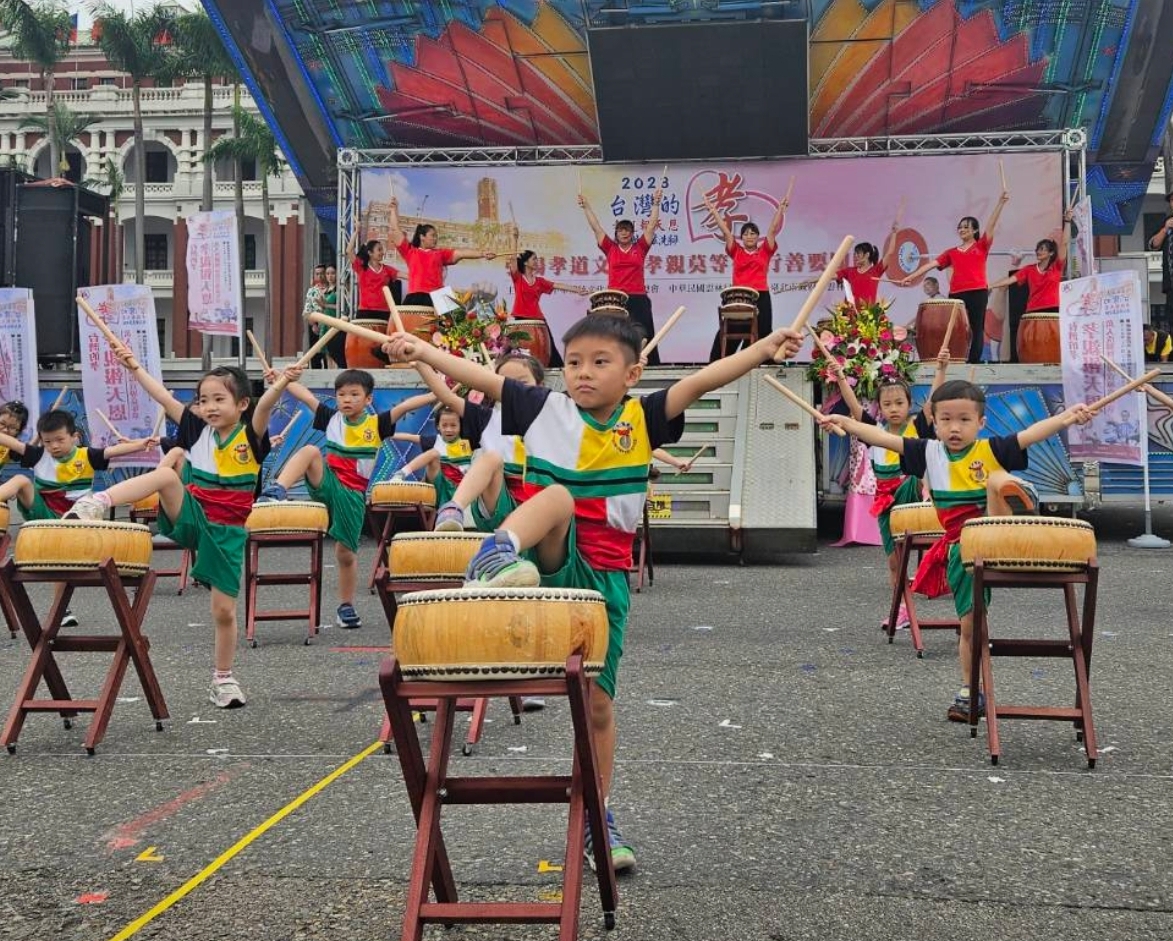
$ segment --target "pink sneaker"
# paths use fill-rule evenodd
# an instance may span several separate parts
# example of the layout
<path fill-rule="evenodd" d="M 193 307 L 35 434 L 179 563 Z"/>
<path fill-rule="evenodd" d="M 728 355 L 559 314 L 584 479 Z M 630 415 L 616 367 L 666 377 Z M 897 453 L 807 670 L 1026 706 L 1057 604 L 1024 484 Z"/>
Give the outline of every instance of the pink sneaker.
<path fill-rule="evenodd" d="M 906 606 L 902 604 L 899 609 L 897 619 L 896 630 L 900 631 L 910 629 L 910 620 Z"/>

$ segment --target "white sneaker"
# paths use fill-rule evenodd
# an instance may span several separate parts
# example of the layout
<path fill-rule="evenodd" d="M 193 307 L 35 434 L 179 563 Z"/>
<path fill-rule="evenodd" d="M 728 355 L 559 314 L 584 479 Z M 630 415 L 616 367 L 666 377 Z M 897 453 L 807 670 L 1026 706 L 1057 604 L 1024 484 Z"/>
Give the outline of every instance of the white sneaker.
<path fill-rule="evenodd" d="M 93 496 L 83 496 L 74 502 L 71 509 L 63 515 L 63 519 L 70 520 L 97 521 L 106 519 L 110 508 Z"/>
<path fill-rule="evenodd" d="M 243 707 L 246 703 L 245 697 L 235 677 L 230 677 L 213 681 L 209 693 L 209 700 L 217 708 L 227 709 Z"/>
<path fill-rule="evenodd" d="M 75 627 L 79 626 L 79 620 L 73 612 L 67 609 L 62 618 L 61 623 L 61 627 Z"/>

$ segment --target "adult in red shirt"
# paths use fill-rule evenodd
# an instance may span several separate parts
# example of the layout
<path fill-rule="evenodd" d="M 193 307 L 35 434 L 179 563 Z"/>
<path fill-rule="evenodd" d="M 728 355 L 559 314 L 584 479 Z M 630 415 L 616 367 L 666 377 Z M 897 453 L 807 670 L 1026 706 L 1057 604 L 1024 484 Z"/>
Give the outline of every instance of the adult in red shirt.
<path fill-rule="evenodd" d="M 389 286 L 396 304 L 400 303 L 400 287 L 398 271 L 389 265 L 384 264 L 385 248 L 380 240 L 369 240 L 358 246 L 358 233 L 356 229 L 349 242 L 346 253 L 353 255 L 351 264 L 358 286 L 358 304 L 354 319 L 376 319 L 389 320 L 390 312 L 382 288 Z"/>
<path fill-rule="evenodd" d="M 898 222 L 894 221 L 888 238 L 882 250 L 868 242 L 857 243 L 853 252 L 853 264 L 839 269 L 835 278 L 845 286 L 845 293 L 849 287 L 851 300 L 857 305 L 876 303 L 878 297 L 879 283 L 887 271 L 886 264 L 881 261 L 881 257 L 887 257 L 898 232 Z"/>
<path fill-rule="evenodd" d="M 540 306 L 541 295 L 549 294 L 556 290 L 585 295 L 589 293 L 586 288 L 549 280 L 536 274 L 537 256 L 533 251 L 528 250 L 515 255 L 514 262 L 506 266 L 514 288 L 514 302 L 511 315 L 514 320 L 546 320 Z M 564 363 L 551 336 L 549 367 L 561 368 Z"/>
<path fill-rule="evenodd" d="M 757 225 L 750 220 L 742 225 L 740 243 L 734 238 L 733 233 L 709 196 L 705 194 L 704 202 L 724 238 L 727 254 L 732 260 L 732 286 L 752 288 L 758 292 L 756 317 L 758 337 L 763 337 L 773 332 L 772 321 L 772 303 L 768 277 L 769 264 L 777 249 L 776 237 L 783 224 L 788 202 L 786 197 L 779 203 L 763 241 Z M 741 339 L 727 340 L 725 350 L 720 349 L 720 329 L 711 346 L 710 362 L 732 354 L 744 343 L 748 346 L 748 342 Z"/>
<path fill-rule="evenodd" d="M 627 308 L 630 318 L 639 325 L 650 341 L 655 332 L 651 303 L 647 293 L 644 270 L 645 260 L 653 243 L 661 206 L 662 191 L 658 186 L 653 193 L 653 204 L 651 212 L 640 237 L 636 239 L 634 225 L 630 220 L 620 219 L 615 225 L 613 239 L 607 235 L 585 197 L 580 192 L 578 201 L 595 236 L 597 243 L 607 259 L 608 277 L 607 288 L 624 292 L 628 295 Z M 658 347 L 648 356 L 648 366 L 656 366 L 660 364 Z"/>
<path fill-rule="evenodd" d="M 963 301 L 971 331 L 968 363 L 982 362 L 985 317 L 989 296 L 986 264 L 998 220 L 1011 195 L 1004 188 L 988 223 L 986 234 L 981 234 L 979 221 L 973 216 L 963 217 L 958 224 L 957 230 L 961 244 L 942 253 L 933 261 L 926 263 L 900 282 L 904 286 L 908 286 L 934 267 L 941 270 L 952 267 L 949 298 Z"/>
<path fill-rule="evenodd" d="M 1018 284 L 1027 287 L 1029 292 L 1025 309 L 1025 313 L 1059 313 L 1059 288 L 1065 266 L 1071 220 L 1073 213 L 1070 209 L 1065 212 L 1059 242 L 1049 238 L 1042 239 L 1036 245 L 1036 264 L 1022 267 L 1012 274 L 990 285 L 991 290 Z"/>
<path fill-rule="evenodd" d="M 435 226 L 425 223 L 417 224 L 410 242 L 400 227 L 397 198 L 393 196 L 389 202 L 389 224 L 390 238 L 407 267 L 408 279 L 408 292 L 402 304 L 433 307 L 431 292 L 444 288 L 447 267 L 465 259 L 482 258 L 491 260 L 497 256 L 493 251 L 478 249 L 451 249 L 438 247 L 438 232 Z"/>

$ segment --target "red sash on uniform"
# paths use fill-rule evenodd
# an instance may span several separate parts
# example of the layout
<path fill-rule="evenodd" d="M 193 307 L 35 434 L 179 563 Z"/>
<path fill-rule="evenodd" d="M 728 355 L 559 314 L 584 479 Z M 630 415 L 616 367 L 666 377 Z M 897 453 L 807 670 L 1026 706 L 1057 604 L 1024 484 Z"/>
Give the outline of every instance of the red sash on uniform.
<path fill-rule="evenodd" d="M 902 476 L 894 478 L 876 478 L 876 490 L 870 512 L 873 517 L 877 518 L 892 507 L 895 503 L 895 493 L 903 484 L 907 478 Z"/>
<path fill-rule="evenodd" d="M 937 598 L 950 592 L 947 576 L 947 565 L 949 546 L 959 542 L 961 530 L 966 521 L 984 516 L 983 507 L 972 504 L 947 509 L 937 508 L 937 515 L 945 531 L 944 535 L 926 552 L 919 565 L 912 584 L 912 591 L 929 598 Z"/>

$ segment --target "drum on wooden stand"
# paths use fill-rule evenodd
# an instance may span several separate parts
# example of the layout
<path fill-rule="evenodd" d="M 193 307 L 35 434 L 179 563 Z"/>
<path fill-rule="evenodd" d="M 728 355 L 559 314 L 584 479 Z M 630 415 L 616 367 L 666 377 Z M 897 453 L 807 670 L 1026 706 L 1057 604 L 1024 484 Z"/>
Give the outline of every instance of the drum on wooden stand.
<path fill-rule="evenodd" d="M 1041 363 L 1056 364 L 1061 361 L 1061 351 L 1058 313 L 1024 313 L 1018 327 L 1016 341 L 1019 363 Z"/>
<path fill-rule="evenodd" d="M 382 508 L 393 507 L 416 507 L 422 505 L 434 507 L 437 498 L 434 485 L 426 482 L 401 480 L 403 481 L 385 481 L 377 483 L 371 488 L 370 505 Z"/>
<path fill-rule="evenodd" d="M 759 293 L 756 289 L 735 285 L 721 290 L 721 308 L 731 305 L 747 305 L 756 309 Z"/>
<path fill-rule="evenodd" d="M 398 305 L 397 308 L 403 321 L 406 331 L 426 341 L 430 342 L 436 326 L 436 312 L 432 307 L 423 305 Z"/>
<path fill-rule="evenodd" d="M 951 359 L 965 361 L 968 356 L 971 339 L 971 332 L 964 305 L 960 300 L 948 299 L 929 299 L 921 302 L 918 306 L 915 323 L 915 340 L 919 358 L 923 361 L 935 360 L 940 351 L 951 317 L 955 316 L 949 347 Z"/>
<path fill-rule="evenodd" d="M 249 533 L 259 534 L 325 533 L 328 529 L 329 515 L 327 507 L 322 503 L 311 501 L 276 501 L 255 504 L 244 524 Z"/>
<path fill-rule="evenodd" d="M 529 339 L 517 341 L 517 347 L 526 350 L 545 367 L 550 365 L 552 343 L 548 325 L 544 320 L 532 319 L 521 319 L 511 321 L 512 327 L 529 334 Z"/>
<path fill-rule="evenodd" d="M 938 536 L 943 535 L 944 529 L 941 524 L 934 505 L 930 500 L 916 503 L 901 504 L 892 507 L 889 516 L 890 529 L 894 538 L 912 535 L 925 535 Z"/>
<path fill-rule="evenodd" d="M 134 576 L 144 574 L 150 567 L 152 551 L 152 537 L 148 526 L 118 521 L 45 520 L 27 522 L 22 525 L 15 541 L 13 556 L 17 569 L 36 571 L 59 570 L 84 571 L 96 568 L 108 559 L 112 559 L 119 574 Z"/>
<path fill-rule="evenodd" d="M 574 653 L 582 654 L 585 674 L 596 677 L 602 672 L 608 645 L 608 621 L 604 599 L 599 593 L 585 590 L 534 588 L 462 588 L 406 594 L 401 600 L 393 630 L 394 653 L 406 678 L 442 681 L 474 681 L 525 679 L 564 676 L 566 659 Z"/>
<path fill-rule="evenodd" d="M 484 542 L 486 535 L 480 532 L 455 533 L 451 532 L 423 532 L 419 533 L 398 533 L 393 536 L 388 551 L 388 569 L 391 580 L 417 582 L 463 582 L 470 561 Z"/>
<path fill-rule="evenodd" d="M 963 566 L 972 571 L 975 560 L 980 558 L 987 569 L 996 570 L 1052 572 L 1079 572 L 1085 570 L 1097 555 L 1095 532 L 1091 524 L 1078 520 L 1045 518 L 1034 516 L 1002 516 L 970 520 L 961 528 L 960 553 Z"/>
<path fill-rule="evenodd" d="M 347 333 L 345 344 L 345 354 L 348 367 L 363 369 L 381 369 L 388 364 L 379 358 L 374 354 L 378 347 L 368 339 Z M 382 333 L 387 333 L 387 320 L 358 319 L 353 321 L 357 325 Z"/>
<path fill-rule="evenodd" d="M 591 293 L 589 296 L 590 314 L 603 313 L 614 314 L 617 309 L 622 310 L 625 315 L 628 296 L 626 292 L 614 289 L 606 289 Z"/>

